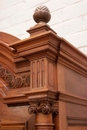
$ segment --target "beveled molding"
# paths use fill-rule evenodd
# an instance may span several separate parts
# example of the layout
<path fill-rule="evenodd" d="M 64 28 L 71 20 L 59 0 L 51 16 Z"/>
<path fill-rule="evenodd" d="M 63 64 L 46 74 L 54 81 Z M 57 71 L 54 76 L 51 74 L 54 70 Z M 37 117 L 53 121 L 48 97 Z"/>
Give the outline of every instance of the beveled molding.
<path fill-rule="evenodd" d="M 0 126 L 0 130 L 10 130 L 8 129 L 12 130 L 15 129 L 16 130 L 20 130 L 18 129 L 23 130 L 24 130 L 25 126 L 25 123 L 0 123 L 1 125 Z"/>
<path fill-rule="evenodd" d="M 29 103 L 30 104 L 28 109 L 28 113 L 31 114 L 36 114 L 40 113 L 47 114 L 51 113 L 54 114 L 58 114 L 58 103 L 56 101 L 42 98 L 43 99 L 30 100 Z"/>
<path fill-rule="evenodd" d="M 81 117 L 77 117 L 67 116 L 68 125 L 72 125 L 70 126 L 75 125 L 87 126 L 87 118 Z"/>
<path fill-rule="evenodd" d="M 60 101 L 69 102 L 67 103 L 72 103 L 84 106 L 87 106 L 87 99 L 85 98 L 84 98 L 70 94 L 61 92 L 58 92 L 58 96 Z"/>

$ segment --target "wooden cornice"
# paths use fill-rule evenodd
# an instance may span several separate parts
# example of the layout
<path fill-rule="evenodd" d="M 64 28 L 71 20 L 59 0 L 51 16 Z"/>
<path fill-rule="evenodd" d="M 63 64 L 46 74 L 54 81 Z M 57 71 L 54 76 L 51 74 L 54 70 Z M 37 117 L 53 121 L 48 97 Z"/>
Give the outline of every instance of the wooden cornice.
<path fill-rule="evenodd" d="M 56 56 L 57 58 L 58 52 L 58 48 L 60 41 L 61 38 L 57 36 L 54 32 L 50 31 L 45 31 L 47 32 L 44 32 L 40 34 L 35 35 L 27 39 L 17 42 L 10 44 L 9 46 L 16 49 L 19 54 L 20 57 L 28 57 L 26 56 L 30 57 L 28 59 L 30 60 L 32 58 L 31 55 L 33 56 L 33 54 L 40 55 L 41 58 L 41 56 L 43 57 L 47 57 L 47 56 L 51 58 L 53 57 L 54 60 Z M 43 56 L 42 54 L 43 52 Z"/>
<path fill-rule="evenodd" d="M 53 39 L 54 40 L 55 38 L 55 42 L 57 39 L 57 45 L 54 43 L 52 44 L 55 46 L 59 45 L 58 44 L 58 39 L 62 39 L 50 30 L 48 31 L 41 33 L 39 33 L 33 36 L 23 40 L 11 43 L 10 45 L 9 43 L 9 46 L 17 49 L 19 53 L 20 51 L 21 53 L 21 49 L 26 50 L 27 47 L 33 45 L 31 46 L 36 45 L 37 47 L 38 42 L 41 43 L 43 43 L 44 46 L 44 41 L 50 41 L 51 39 L 51 43 Z"/>
<path fill-rule="evenodd" d="M 19 56 L 20 58 L 25 57 L 29 59 L 30 60 L 34 57 L 36 57 L 32 55 L 36 55 L 35 54 L 40 56 L 40 59 L 42 55 L 42 57 L 46 57 L 54 59 L 58 57 L 58 62 L 62 64 L 79 73 L 87 77 L 87 59 L 86 55 L 81 52 L 72 45 L 67 41 L 63 38 L 58 37 L 55 33 L 50 30 L 51 31 L 46 31 L 42 33 L 38 34 L 35 35 L 30 37 L 30 38 L 17 42 L 15 42 L 9 45 L 11 47 L 15 49 L 16 49 L 19 54 Z"/>
<path fill-rule="evenodd" d="M 75 71 L 86 77 L 87 77 L 87 56 L 81 52 L 72 45 L 67 41 L 64 39 L 62 39 L 59 47 L 58 60 L 58 62 L 62 64 Z"/>

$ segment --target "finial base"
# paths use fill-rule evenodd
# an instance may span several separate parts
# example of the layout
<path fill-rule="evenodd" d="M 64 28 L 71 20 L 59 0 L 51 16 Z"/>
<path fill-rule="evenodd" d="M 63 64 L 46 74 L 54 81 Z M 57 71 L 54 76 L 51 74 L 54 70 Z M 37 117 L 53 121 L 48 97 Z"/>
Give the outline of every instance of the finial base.
<path fill-rule="evenodd" d="M 50 28 L 50 26 L 43 22 L 44 23 L 39 24 L 41 23 L 36 24 L 33 28 L 32 26 L 29 30 L 26 31 L 30 34 L 30 37 L 36 35 L 41 34 L 47 31 L 51 31 L 56 34 L 56 32 Z"/>

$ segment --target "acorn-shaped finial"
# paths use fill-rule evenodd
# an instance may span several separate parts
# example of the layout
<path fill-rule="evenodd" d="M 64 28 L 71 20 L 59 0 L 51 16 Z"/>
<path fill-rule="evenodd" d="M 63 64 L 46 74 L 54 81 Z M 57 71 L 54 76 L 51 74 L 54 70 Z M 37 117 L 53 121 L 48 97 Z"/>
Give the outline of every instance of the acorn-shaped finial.
<path fill-rule="evenodd" d="M 49 9 L 45 6 L 40 6 L 36 8 L 34 13 L 33 16 L 35 22 L 38 23 L 43 23 L 41 22 L 48 23 L 50 21 L 51 17 L 51 15 Z"/>

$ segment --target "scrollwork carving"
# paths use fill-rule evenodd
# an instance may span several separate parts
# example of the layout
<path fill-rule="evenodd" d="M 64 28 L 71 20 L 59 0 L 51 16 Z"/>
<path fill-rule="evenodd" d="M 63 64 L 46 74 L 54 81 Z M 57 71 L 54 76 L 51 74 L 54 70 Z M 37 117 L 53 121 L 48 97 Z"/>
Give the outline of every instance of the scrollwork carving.
<path fill-rule="evenodd" d="M 5 81 L 9 84 L 11 84 L 13 82 L 14 76 L 11 74 L 7 74 L 5 77 Z"/>
<path fill-rule="evenodd" d="M 32 104 L 34 105 L 30 105 L 28 109 L 28 113 L 31 114 L 37 113 L 38 112 L 38 108 L 37 104 Z"/>
<path fill-rule="evenodd" d="M 30 75 L 26 76 L 25 81 L 26 84 L 29 85 L 30 85 L 30 76 L 28 76 Z"/>
<path fill-rule="evenodd" d="M 22 86 L 23 82 L 22 77 L 16 77 L 14 80 L 13 87 L 16 88 L 16 87 L 19 88 L 17 87 Z"/>
<path fill-rule="evenodd" d="M 36 113 L 34 114 L 38 113 L 49 114 L 50 113 L 54 114 L 58 114 L 58 107 L 57 103 L 56 106 L 53 102 L 49 101 L 40 101 L 39 104 L 36 100 L 36 102 L 33 103 L 35 104 L 30 104 L 29 109 L 28 107 L 28 112 L 29 114 L 33 114 Z"/>
<path fill-rule="evenodd" d="M 58 108 L 57 104 L 54 104 L 52 107 L 52 113 L 57 115 L 58 113 Z"/>
<path fill-rule="evenodd" d="M 3 77 L 5 74 L 5 70 L 2 66 L 0 69 L 0 77 Z"/>
<path fill-rule="evenodd" d="M 41 104 L 40 107 L 40 108 L 42 112 L 42 113 L 47 114 L 51 113 L 52 111 L 51 107 L 52 107 L 51 103 L 47 101 L 46 102 Z"/>
<path fill-rule="evenodd" d="M 1 63 L 0 65 L 0 78 L 2 78 L 6 83 L 8 88 L 9 87 L 10 89 L 14 88 L 13 89 L 15 88 L 24 87 L 29 87 L 30 85 L 30 75 L 22 75 L 24 76 L 13 75 L 13 73 L 2 65 Z"/>

